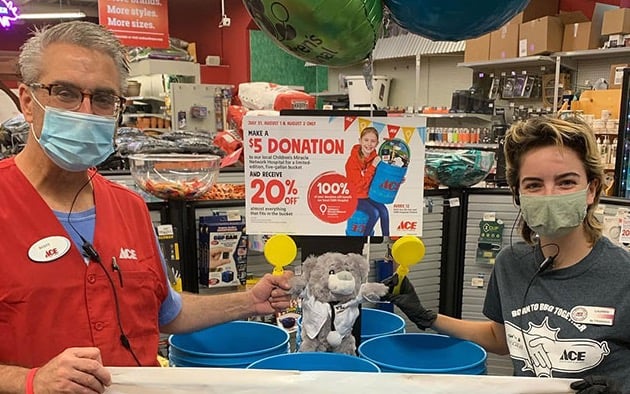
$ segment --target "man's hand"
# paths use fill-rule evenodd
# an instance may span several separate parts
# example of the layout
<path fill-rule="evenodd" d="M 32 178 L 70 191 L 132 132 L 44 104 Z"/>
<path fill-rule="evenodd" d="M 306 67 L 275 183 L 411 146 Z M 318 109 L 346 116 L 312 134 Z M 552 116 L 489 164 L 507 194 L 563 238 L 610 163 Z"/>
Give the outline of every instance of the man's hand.
<path fill-rule="evenodd" d="M 593 376 L 588 376 L 581 380 L 570 383 L 570 388 L 576 391 L 577 394 L 620 394 L 622 393 L 618 385 L 614 380 L 604 376 L 592 375 Z"/>
<path fill-rule="evenodd" d="M 263 278 L 251 289 L 250 293 L 253 300 L 255 313 L 258 315 L 266 315 L 283 311 L 290 307 L 292 295 L 287 291 L 290 289 L 289 279 L 293 276 L 293 272 L 285 270 L 282 276 L 277 276 L 269 274 L 265 274 Z"/>
<path fill-rule="evenodd" d="M 431 310 L 425 309 L 421 303 L 413 286 L 407 277 L 403 277 L 400 288 L 400 293 L 396 295 L 393 294 L 393 289 L 398 283 L 398 274 L 395 274 L 381 282 L 388 286 L 389 291 L 386 295 L 382 297 L 382 300 L 391 302 L 401 309 L 404 314 L 422 330 L 429 329 L 437 317 L 437 313 Z"/>
<path fill-rule="evenodd" d="M 111 373 L 103 366 L 99 348 L 90 347 L 80 348 L 68 348 L 39 369 L 36 374 L 33 382 L 34 392 L 39 394 L 58 393 L 79 393 L 88 392 L 103 393 L 107 387 L 111 385 Z"/>

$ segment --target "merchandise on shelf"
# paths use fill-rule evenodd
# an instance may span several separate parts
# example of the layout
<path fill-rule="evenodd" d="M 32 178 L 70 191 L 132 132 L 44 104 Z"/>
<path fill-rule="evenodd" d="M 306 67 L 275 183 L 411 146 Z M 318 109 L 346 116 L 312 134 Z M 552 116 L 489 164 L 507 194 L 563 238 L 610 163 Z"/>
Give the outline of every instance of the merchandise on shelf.
<path fill-rule="evenodd" d="M 199 218 L 199 259 L 198 264 L 200 285 L 210 288 L 245 285 L 247 277 L 247 263 L 248 237 L 245 231 L 245 219 L 237 212 L 216 212 L 211 216 L 203 216 Z"/>

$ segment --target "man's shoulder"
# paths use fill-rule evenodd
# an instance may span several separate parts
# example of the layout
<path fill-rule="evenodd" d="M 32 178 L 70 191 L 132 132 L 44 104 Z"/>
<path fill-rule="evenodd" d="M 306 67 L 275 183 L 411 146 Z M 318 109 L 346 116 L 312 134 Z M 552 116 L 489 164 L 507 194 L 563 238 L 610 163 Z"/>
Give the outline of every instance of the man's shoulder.
<path fill-rule="evenodd" d="M 126 186 L 111 180 L 100 174 L 94 175 L 93 181 L 100 182 L 103 188 L 114 195 L 117 201 L 127 201 L 139 204 L 146 205 L 145 200 L 137 193 L 131 189 Z"/>
<path fill-rule="evenodd" d="M 9 169 L 13 167 L 15 167 L 15 161 L 13 157 L 9 157 L 9 158 L 0 159 L 0 170 L 4 170 Z"/>

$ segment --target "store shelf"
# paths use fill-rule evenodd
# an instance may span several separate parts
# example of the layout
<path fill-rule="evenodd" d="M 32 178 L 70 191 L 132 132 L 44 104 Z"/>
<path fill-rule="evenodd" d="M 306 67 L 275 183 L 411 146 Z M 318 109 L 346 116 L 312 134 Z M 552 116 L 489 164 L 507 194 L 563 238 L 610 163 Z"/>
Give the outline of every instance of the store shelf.
<path fill-rule="evenodd" d="M 450 143 L 444 144 L 431 142 L 427 142 L 426 145 L 427 148 L 431 148 L 432 151 L 444 149 L 445 150 L 469 149 L 484 150 L 495 151 L 499 148 L 499 144 L 493 144 L 471 143 Z"/>
<path fill-rule="evenodd" d="M 15 51 L 0 51 L 0 81 L 3 80 L 7 81 L 10 80 L 19 80 L 18 65 L 17 66 L 19 52 Z"/>
<path fill-rule="evenodd" d="M 560 52 L 554 53 L 554 56 L 559 56 L 565 58 L 585 58 L 592 59 L 607 58 L 605 59 L 624 56 L 630 56 L 630 47 L 621 47 L 619 48 L 597 49 L 584 50 L 576 51 Z"/>
<path fill-rule="evenodd" d="M 473 113 L 449 113 L 447 114 L 418 114 L 417 116 L 429 118 L 456 119 L 474 118 L 489 122 L 492 120 L 492 115 L 487 114 Z"/>
<path fill-rule="evenodd" d="M 311 93 L 312 96 L 326 98 L 346 98 L 348 97 L 348 93 L 336 92 L 321 92 L 317 93 Z"/>
<path fill-rule="evenodd" d="M 162 74 L 175 75 L 194 76 L 196 81 L 200 81 L 200 64 L 191 62 L 171 60 L 151 59 L 144 59 L 137 62 L 132 62 L 130 65 L 130 77 L 142 75 L 147 75 Z"/>
<path fill-rule="evenodd" d="M 127 101 L 131 101 L 135 103 L 141 103 L 160 102 L 165 102 L 165 98 L 155 97 L 134 96 L 130 96 L 132 97 L 126 97 Z"/>
<path fill-rule="evenodd" d="M 550 66 L 554 66 L 556 61 L 555 57 L 549 56 L 529 56 L 525 57 L 512 58 L 473 62 L 457 63 L 457 65 L 461 67 L 466 67 L 476 69 L 495 69 L 515 67 L 525 67 Z"/>
<path fill-rule="evenodd" d="M 135 118 L 148 117 L 152 117 L 166 119 L 172 118 L 168 115 L 161 114 L 147 113 L 123 113 L 123 118 Z"/>

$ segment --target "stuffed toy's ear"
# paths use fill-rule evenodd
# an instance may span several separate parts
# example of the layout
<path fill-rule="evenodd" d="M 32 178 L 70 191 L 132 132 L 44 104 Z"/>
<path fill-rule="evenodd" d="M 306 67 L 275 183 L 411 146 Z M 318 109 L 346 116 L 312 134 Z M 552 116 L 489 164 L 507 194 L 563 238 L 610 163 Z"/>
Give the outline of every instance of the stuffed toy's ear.
<path fill-rule="evenodd" d="M 294 276 L 289 279 L 290 290 L 289 288 L 288 293 L 295 297 L 300 295 L 305 288 L 306 286 L 306 282 L 304 277 L 302 276 Z"/>
<path fill-rule="evenodd" d="M 316 267 L 318 259 L 315 255 L 311 255 L 304 261 L 302 265 L 302 270 L 305 283 L 306 282 L 308 282 L 311 274 Z"/>
<path fill-rule="evenodd" d="M 360 276 L 359 283 L 364 283 L 368 280 L 369 265 L 366 259 L 362 255 L 353 253 L 349 253 L 347 256 L 347 261 L 350 265 L 355 273 Z"/>

